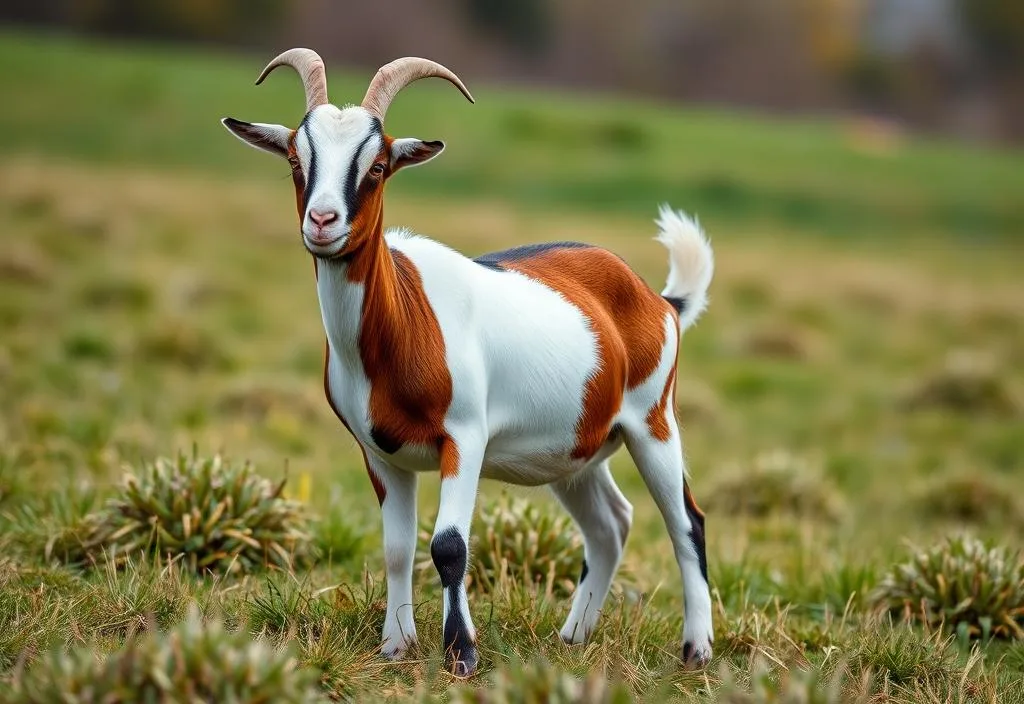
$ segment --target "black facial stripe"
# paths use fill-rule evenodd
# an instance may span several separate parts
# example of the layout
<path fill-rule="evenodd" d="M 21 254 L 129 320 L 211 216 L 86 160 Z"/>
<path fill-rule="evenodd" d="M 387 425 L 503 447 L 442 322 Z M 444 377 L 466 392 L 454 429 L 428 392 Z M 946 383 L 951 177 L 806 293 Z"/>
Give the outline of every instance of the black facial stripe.
<path fill-rule="evenodd" d="M 313 143 L 308 124 L 305 118 L 298 128 L 304 132 L 309 146 L 310 156 L 308 176 L 303 196 L 303 213 L 307 213 L 310 196 L 316 185 L 317 176 L 316 171 L 316 152 L 313 147 Z"/>
<path fill-rule="evenodd" d="M 353 218 L 356 211 L 357 203 L 356 182 L 361 154 L 366 145 L 376 136 L 381 136 L 380 125 L 379 121 L 374 121 L 370 132 L 359 145 L 355 151 L 352 162 L 349 168 L 344 186 L 344 195 L 349 219 Z"/>

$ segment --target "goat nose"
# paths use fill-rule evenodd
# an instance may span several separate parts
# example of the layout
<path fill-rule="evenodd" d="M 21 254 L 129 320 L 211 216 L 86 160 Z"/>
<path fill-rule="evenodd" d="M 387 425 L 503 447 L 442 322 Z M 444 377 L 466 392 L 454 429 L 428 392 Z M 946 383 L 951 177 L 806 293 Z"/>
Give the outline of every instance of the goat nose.
<path fill-rule="evenodd" d="M 317 225 L 322 228 L 334 221 L 337 220 L 338 216 L 337 212 L 332 210 L 321 212 L 314 209 L 310 209 L 309 214 L 311 220 Z"/>

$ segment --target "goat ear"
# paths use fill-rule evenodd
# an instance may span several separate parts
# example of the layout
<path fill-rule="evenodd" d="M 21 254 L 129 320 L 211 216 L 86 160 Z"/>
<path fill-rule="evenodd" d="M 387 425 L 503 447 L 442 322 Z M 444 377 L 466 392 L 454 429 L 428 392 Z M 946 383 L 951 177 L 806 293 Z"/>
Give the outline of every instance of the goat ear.
<path fill-rule="evenodd" d="M 402 138 L 392 140 L 391 151 L 391 167 L 393 172 L 402 168 L 414 166 L 427 162 L 442 152 L 445 146 L 442 141 L 424 141 L 413 138 Z"/>
<path fill-rule="evenodd" d="M 225 128 L 242 141 L 251 146 L 285 158 L 288 152 L 288 144 L 293 131 L 281 125 L 243 122 L 232 118 L 225 118 L 221 120 Z"/>

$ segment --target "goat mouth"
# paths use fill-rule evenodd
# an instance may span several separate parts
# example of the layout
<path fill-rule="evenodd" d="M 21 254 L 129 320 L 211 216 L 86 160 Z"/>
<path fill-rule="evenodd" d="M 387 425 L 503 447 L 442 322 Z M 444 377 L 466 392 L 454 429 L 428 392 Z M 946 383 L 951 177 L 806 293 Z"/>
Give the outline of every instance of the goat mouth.
<path fill-rule="evenodd" d="M 323 241 L 314 241 L 303 234 L 303 243 L 306 249 L 313 255 L 320 258 L 331 258 L 337 256 L 345 246 L 348 238 L 347 234 L 342 234 L 329 240 Z"/>

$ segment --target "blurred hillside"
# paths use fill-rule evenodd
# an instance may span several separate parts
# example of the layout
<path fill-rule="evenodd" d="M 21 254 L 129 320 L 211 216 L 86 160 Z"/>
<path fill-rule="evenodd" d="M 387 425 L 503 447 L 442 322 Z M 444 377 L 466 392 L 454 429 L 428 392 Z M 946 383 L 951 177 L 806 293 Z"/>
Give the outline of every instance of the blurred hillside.
<path fill-rule="evenodd" d="M 0 21 L 49 25 L 85 32 L 240 45 L 270 52 L 292 44 L 313 46 L 329 59 L 372 68 L 399 55 L 424 54 L 463 71 L 471 65 L 474 79 L 574 86 L 693 102 L 747 106 L 775 111 L 853 113 L 868 116 L 873 129 L 897 130 L 904 126 L 984 140 L 1024 139 L 1024 4 L 1017 0 L 640 0 L 625 3 L 606 0 L 388 0 L 358 3 L 323 0 L 149 0 L 8 0 L 0 6 Z"/>

